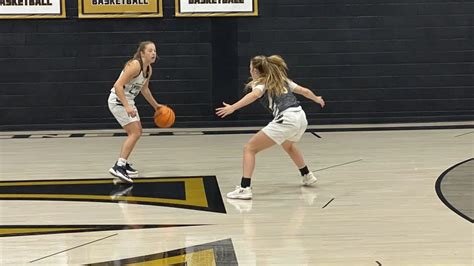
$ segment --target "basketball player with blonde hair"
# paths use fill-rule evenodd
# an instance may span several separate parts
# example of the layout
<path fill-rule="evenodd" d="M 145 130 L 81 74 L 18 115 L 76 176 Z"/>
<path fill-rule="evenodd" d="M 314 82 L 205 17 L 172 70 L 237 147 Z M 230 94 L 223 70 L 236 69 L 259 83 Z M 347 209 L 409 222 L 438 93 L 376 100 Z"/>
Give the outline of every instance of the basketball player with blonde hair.
<path fill-rule="evenodd" d="M 154 98 L 149 88 L 149 83 L 152 73 L 151 65 L 156 61 L 157 57 L 156 47 L 154 43 L 150 41 L 145 41 L 140 43 L 134 56 L 125 65 L 119 77 L 116 81 L 112 89 L 108 99 L 108 105 L 111 112 L 119 123 L 126 131 L 127 137 L 122 146 L 118 160 L 113 167 L 109 169 L 109 173 L 125 182 L 132 183 L 133 179 L 129 176 L 138 175 L 138 171 L 132 167 L 128 160 L 131 153 L 142 133 L 142 128 L 139 115 L 134 100 L 137 95 L 141 92 L 144 97 L 154 110 L 162 107 Z"/>
<path fill-rule="evenodd" d="M 325 103 L 321 96 L 317 96 L 310 90 L 295 83 L 287 77 L 287 65 L 283 59 L 277 55 L 273 55 L 269 57 L 263 56 L 256 56 L 251 59 L 250 64 L 250 72 L 252 80 L 245 87 L 252 90 L 238 101 L 231 105 L 224 102 L 222 107 L 216 108 L 216 114 L 223 118 L 231 114 L 235 111 L 254 102 L 258 99 L 273 113 L 274 118 L 270 123 L 257 133 L 244 145 L 243 158 L 243 174 L 240 185 L 233 191 L 228 193 L 227 197 L 233 199 L 252 199 L 251 179 L 255 166 L 255 158 L 257 153 L 270 147 L 276 144 L 281 145 L 288 154 L 298 168 L 302 177 L 302 185 L 310 185 L 318 180 L 306 165 L 302 154 L 295 144 L 300 140 L 306 129 L 308 124 L 305 113 L 296 98 L 294 93 L 301 95 L 315 102 L 324 107 Z"/>

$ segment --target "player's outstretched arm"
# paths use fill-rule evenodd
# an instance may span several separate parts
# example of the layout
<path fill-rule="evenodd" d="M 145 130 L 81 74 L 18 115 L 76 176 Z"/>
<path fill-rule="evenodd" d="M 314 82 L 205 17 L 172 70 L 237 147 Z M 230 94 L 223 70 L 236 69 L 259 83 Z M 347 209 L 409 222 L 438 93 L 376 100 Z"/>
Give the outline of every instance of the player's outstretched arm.
<path fill-rule="evenodd" d="M 223 118 L 231 114 L 237 110 L 248 105 L 252 103 L 256 100 L 261 97 L 261 91 L 259 90 L 253 90 L 253 91 L 247 94 L 237 102 L 231 105 L 224 102 L 223 103 L 223 107 L 216 108 L 216 113 L 219 117 Z"/>

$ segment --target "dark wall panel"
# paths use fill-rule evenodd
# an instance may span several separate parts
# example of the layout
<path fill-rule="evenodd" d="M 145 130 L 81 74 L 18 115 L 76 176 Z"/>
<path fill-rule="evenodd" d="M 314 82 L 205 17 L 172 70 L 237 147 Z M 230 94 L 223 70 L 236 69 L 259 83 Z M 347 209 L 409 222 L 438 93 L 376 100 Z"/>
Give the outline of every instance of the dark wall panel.
<path fill-rule="evenodd" d="M 223 120 L 214 116 L 214 110 L 222 101 L 233 102 L 243 95 L 243 84 L 247 81 L 249 58 L 259 54 L 281 54 L 290 66 L 289 76 L 298 83 L 312 89 L 325 97 L 328 106 L 322 110 L 305 99 L 300 99 L 311 123 L 366 123 L 474 120 L 474 52 L 473 45 L 474 1 L 454 0 L 447 1 L 431 0 L 276 0 L 259 2 L 259 17 L 225 18 L 174 18 L 174 1 L 164 1 L 164 18 L 152 19 L 77 19 L 77 1 L 67 1 L 67 18 L 50 20 L 0 20 L 0 130 L 115 128 L 119 127 L 108 110 L 106 101 L 110 89 L 126 61 L 131 57 L 140 41 L 151 40 L 156 42 L 160 59 L 154 66 L 154 73 L 150 86 L 157 100 L 175 108 L 177 116 L 176 127 L 264 125 L 271 117 L 260 105 L 254 104 Z M 139 96 L 137 103 L 145 127 L 151 127 L 153 112 L 144 99 Z"/>
<path fill-rule="evenodd" d="M 242 21 L 239 28 L 239 78 L 245 80 L 248 70 L 245 64 L 255 54 L 280 54 L 288 61 L 290 75 L 293 80 L 312 89 L 325 97 L 327 105 L 323 110 L 302 98 L 303 104 L 311 123 L 332 123 L 441 121 L 474 119 L 474 50 L 472 46 L 473 37 L 474 1 L 457 1 L 441 2 L 433 0 L 416 1 L 400 0 L 373 0 L 355 1 L 345 0 L 323 1 L 297 0 L 279 0 L 260 4 L 261 16 L 252 20 Z M 250 108 L 238 114 L 243 118 L 258 117 L 262 110 L 258 108 Z"/>

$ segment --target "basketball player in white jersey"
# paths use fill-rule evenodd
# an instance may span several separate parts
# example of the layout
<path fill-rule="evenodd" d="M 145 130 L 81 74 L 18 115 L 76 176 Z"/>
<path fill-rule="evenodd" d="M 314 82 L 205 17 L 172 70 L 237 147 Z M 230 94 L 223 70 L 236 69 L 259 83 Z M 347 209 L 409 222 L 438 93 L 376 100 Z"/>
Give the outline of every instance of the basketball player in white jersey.
<path fill-rule="evenodd" d="M 270 123 L 250 139 L 244 147 L 243 164 L 243 174 L 240 185 L 233 191 L 228 193 L 227 197 L 233 199 L 252 199 L 251 179 L 255 166 L 255 157 L 257 153 L 276 144 L 281 145 L 288 154 L 298 168 L 302 177 L 302 185 L 310 185 L 318 180 L 306 165 L 302 154 L 296 146 L 295 143 L 299 141 L 306 129 L 308 123 L 304 112 L 294 94 L 299 94 L 315 102 L 324 107 L 325 103 L 322 97 L 315 95 L 312 91 L 293 82 L 287 76 L 287 66 L 284 60 L 278 55 L 274 55 L 269 57 L 263 56 L 257 56 L 252 58 L 250 64 L 250 72 L 252 79 L 245 87 L 253 90 L 237 102 L 231 105 L 224 103 L 224 106 L 216 109 L 216 114 L 221 117 L 224 117 L 231 114 L 235 111 L 259 99 L 268 110 L 273 114 L 274 118 Z"/>
<path fill-rule="evenodd" d="M 154 98 L 149 88 L 149 83 L 152 72 L 151 64 L 155 62 L 157 58 L 156 48 L 154 43 L 149 41 L 141 42 L 133 58 L 128 61 L 112 89 L 108 99 L 108 105 L 110 110 L 118 122 L 125 130 L 127 134 L 127 138 L 122 146 L 119 158 L 113 167 L 109 169 L 110 173 L 125 182 L 132 183 L 133 181 L 130 176 L 136 176 L 138 173 L 127 160 L 142 133 L 142 128 L 137 108 L 135 106 L 135 97 L 141 92 L 144 97 L 155 110 L 162 107 Z"/>

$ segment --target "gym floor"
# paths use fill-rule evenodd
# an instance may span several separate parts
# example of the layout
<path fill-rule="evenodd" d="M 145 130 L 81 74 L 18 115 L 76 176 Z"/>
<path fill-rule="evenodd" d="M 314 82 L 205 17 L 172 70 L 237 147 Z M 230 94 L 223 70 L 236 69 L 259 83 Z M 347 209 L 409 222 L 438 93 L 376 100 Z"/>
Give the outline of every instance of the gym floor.
<path fill-rule="evenodd" d="M 405 124 L 369 126 L 358 125 L 309 128 L 299 144 L 308 166 L 318 176 L 318 183 L 309 187 L 301 186 L 299 172 L 281 148 L 277 146 L 258 154 L 256 168 L 252 182 L 254 196 L 252 200 L 228 200 L 224 196 L 241 181 L 242 148 L 255 128 L 145 130 L 130 159 L 141 173 L 133 185 L 116 183 L 107 171 L 115 162 L 124 137 L 121 131 L 26 132 L 1 132 L 0 140 L 0 265 L 314 265 L 472 265 L 474 249 L 473 243 L 474 139 L 474 122 L 455 123 Z"/>

